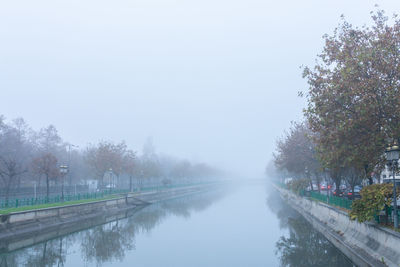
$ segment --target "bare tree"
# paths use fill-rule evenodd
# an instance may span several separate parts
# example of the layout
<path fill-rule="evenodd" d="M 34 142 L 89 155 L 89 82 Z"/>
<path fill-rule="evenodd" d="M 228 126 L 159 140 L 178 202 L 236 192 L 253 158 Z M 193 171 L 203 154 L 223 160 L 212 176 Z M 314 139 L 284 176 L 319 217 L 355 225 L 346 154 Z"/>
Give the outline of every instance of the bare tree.
<path fill-rule="evenodd" d="M 285 134 L 284 138 L 280 139 L 277 143 L 277 151 L 274 155 L 274 160 L 276 165 L 279 169 L 288 171 L 289 173 L 309 179 L 311 188 L 312 188 L 312 175 L 317 181 L 319 190 L 321 175 L 321 168 L 322 168 L 318 159 L 318 153 L 311 137 L 312 132 L 309 129 L 307 124 L 303 123 L 293 123 L 289 132 Z"/>
<path fill-rule="evenodd" d="M 48 198 L 49 196 L 49 188 L 50 180 L 52 180 L 56 179 L 59 175 L 59 170 L 57 164 L 57 159 L 53 154 L 49 153 L 45 153 L 33 159 L 32 164 L 33 169 L 37 174 L 42 175 L 45 177 L 46 181 L 46 194 Z"/>
<path fill-rule="evenodd" d="M 136 172 L 137 165 L 136 158 L 136 154 L 132 150 L 128 150 L 125 154 L 123 160 L 123 166 L 124 172 L 129 178 L 129 188 L 131 192 L 133 188 L 133 178 Z"/>
<path fill-rule="evenodd" d="M 11 188 L 18 184 L 21 176 L 28 171 L 28 144 L 24 135 L 24 134 L 17 129 L 11 126 L 3 124 L 3 119 L 0 119 L 0 176 L 3 188 L 5 189 L 5 199 L 8 200 L 10 191 Z"/>
<path fill-rule="evenodd" d="M 104 175 L 110 168 L 118 178 L 123 172 L 124 168 L 123 160 L 127 149 L 125 142 L 115 144 L 111 142 L 103 141 L 96 145 L 92 145 L 87 148 L 85 155 L 86 161 L 90 168 L 95 178 L 99 180 L 100 187 L 104 187 Z"/>

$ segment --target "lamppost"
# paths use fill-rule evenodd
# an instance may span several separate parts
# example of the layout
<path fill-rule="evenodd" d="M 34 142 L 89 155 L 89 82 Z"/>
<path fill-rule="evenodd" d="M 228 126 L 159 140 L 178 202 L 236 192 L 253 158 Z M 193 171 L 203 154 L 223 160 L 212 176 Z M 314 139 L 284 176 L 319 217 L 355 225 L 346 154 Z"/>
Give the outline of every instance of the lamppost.
<path fill-rule="evenodd" d="M 60 172 L 62 180 L 62 191 L 61 189 L 62 193 L 62 201 L 64 201 L 64 178 L 65 176 L 68 172 L 68 166 L 66 165 L 62 165 L 58 168 L 60 168 Z"/>
<path fill-rule="evenodd" d="M 393 145 L 389 144 L 385 152 L 387 160 L 387 166 L 392 168 L 393 182 L 393 199 L 394 227 L 398 229 L 398 225 L 397 204 L 396 183 L 395 176 L 396 170 L 398 163 L 400 155 L 400 149 L 398 143 L 399 142 L 395 139 L 392 144 Z"/>
<path fill-rule="evenodd" d="M 308 168 L 309 167 L 305 166 L 305 170 L 304 168 L 306 179 L 308 179 L 310 182 L 310 186 L 312 192 L 313 190 L 313 184 L 311 179 L 309 179 L 309 173 Z"/>
<path fill-rule="evenodd" d="M 71 144 L 67 144 L 68 148 L 68 166 L 71 166 L 71 147 L 79 148 L 79 146 Z M 68 173 L 69 175 L 69 185 L 71 188 L 72 184 L 72 177 L 70 173 Z M 76 185 L 75 183 L 75 187 L 76 189 Z M 76 195 L 76 192 L 75 193 Z"/>
<path fill-rule="evenodd" d="M 109 192 L 111 195 L 111 183 L 113 175 L 113 172 L 111 167 L 108 172 L 109 174 Z"/>
<path fill-rule="evenodd" d="M 332 185 L 330 179 L 328 179 L 328 175 L 327 175 L 329 170 L 328 168 L 324 168 L 324 173 L 327 189 L 327 202 L 329 205 L 330 201 L 330 199 L 332 192 L 331 193 L 332 188 Z"/>
<path fill-rule="evenodd" d="M 143 184 L 144 175 L 144 171 L 142 170 L 141 169 L 140 174 L 139 187 L 139 191 L 141 191 Z"/>

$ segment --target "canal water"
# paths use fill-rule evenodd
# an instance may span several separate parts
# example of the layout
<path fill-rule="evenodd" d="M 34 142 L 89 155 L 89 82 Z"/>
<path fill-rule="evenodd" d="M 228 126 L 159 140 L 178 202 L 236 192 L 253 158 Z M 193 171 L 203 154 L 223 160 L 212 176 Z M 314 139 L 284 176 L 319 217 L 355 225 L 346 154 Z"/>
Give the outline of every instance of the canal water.
<path fill-rule="evenodd" d="M 299 214 L 284 203 L 274 191 L 268 190 L 266 184 L 238 185 L 166 201 L 148 206 L 126 217 L 67 235 L 50 239 L 32 246 L 1 253 L 0 266 L 152 266 L 174 267 L 207 266 L 325 266 L 353 266 L 351 262 L 320 234 L 314 230 Z"/>

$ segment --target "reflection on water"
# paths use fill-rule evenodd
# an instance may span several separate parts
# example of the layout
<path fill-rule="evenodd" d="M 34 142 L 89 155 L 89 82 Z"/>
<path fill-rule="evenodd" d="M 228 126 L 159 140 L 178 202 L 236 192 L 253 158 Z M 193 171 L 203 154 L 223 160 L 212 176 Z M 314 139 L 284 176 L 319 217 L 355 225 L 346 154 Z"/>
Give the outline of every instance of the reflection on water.
<path fill-rule="evenodd" d="M 0 266 L 170 266 L 322 266 L 352 266 L 350 262 L 321 235 L 313 229 L 303 218 L 281 201 L 278 195 L 271 193 L 267 195 L 267 209 L 265 205 L 266 194 L 265 185 L 241 186 L 227 195 L 228 190 L 216 190 L 150 205 L 140 210 L 112 218 L 107 223 L 60 237 L 48 240 L 29 247 L 13 251 L 6 251 L 0 254 Z"/>
<path fill-rule="evenodd" d="M 0 254 L 0 266 L 68 266 L 72 265 L 77 266 L 94 264 L 98 266 L 108 262 L 121 261 L 125 258 L 126 253 L 135 249 L 135 236 L 139 233 L 149 232 L 160 223 L 169 215 L 187 218 L 190 217 L 191 212 L 204 210 L 221 196 L 221 192 L 216 190 L 206 193 L 196 194 L 163 202 L 145 207 L 128 218 L 120 219 L 80 232 L 46 241 L 27 248 L 7 253 Z M 76 254 L 77 250 L 80 252 L 83 261 L 77 265 L 71 264 L 67 264 L 66 259 L 70 254 Z M 74 261 L 75 259 L 71 257 L 67 260 Z"/>
<path fill-rule="evenodd" d="M 276 253 L 279 257 L 281 266 L 297 266 L 301 267 L 316 266 L 353 266 L 353 264 L 328 241 L 324 236 L 314 229 L 312 227 L 303 217 L 289 206 L 283 203 L 276 192 L 271 192 L 267 199 L 267 204 L 276 214 L 280 221 L 280 227 L 289 229 L 289 233 L 280 237 L 276 244 Z"/>

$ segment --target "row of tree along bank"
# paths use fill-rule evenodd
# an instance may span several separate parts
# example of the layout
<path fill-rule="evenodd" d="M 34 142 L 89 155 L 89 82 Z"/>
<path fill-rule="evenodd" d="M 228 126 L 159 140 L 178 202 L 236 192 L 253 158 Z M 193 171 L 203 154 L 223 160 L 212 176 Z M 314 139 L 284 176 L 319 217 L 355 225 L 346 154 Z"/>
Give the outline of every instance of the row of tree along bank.
<path fill-rule="evenodd" d="M 293 122 L 290 129 L 277 143 L 277 148 L 274 154 L 274 160 L 267 168 L 267 172 L 274 177 L 291 177 L 295 186 L 303 185 L 299 179 L 306 179 L 312 190 L 315 181 L 319 189 L 321 182 L 334 183 L 338 191 L 343 181 L 354 191 L 355 186 L 362 183 L 371 185 L 380 181 L 380 175 L 386 166 L 385 149 L 388 144 L 394 146 L 399 143 L 400 131 L 400 19 L 394 15 L 391 23 L 382 10 L 371 12 L 372 26 L 354 27 L 343 18 L 333 34 L 323 36 L 325 43 L 323 50 L 317 58 L 315 66 L 303 68 L 303 77 L 308 81 L 308 89 L 298 95 L 307 99 L 307 106 L 304 110 L 304 122 Z M 391 205 L 393 198 L 393 185 L 382 185 L 365 186 L 361 192 L 362 199 L 354 201 L 352 217 L 363 221 L 372 219 L 376 213 Z"/>
<path fill-rule="evenodd" d="M 96 144 L 91 144 L 83 148 L 79 148 L 63 140 L 59 135 L 56 128 L 52 125 L 43 128 L 38 131 L 33 130 L 21 117 L 10 122 L 0 115 L 0 199 L 7 200 L 11 197 L 21 197 L 20 192 L 31 192 L 25 197 L 35 197 L 43 192 L 48 198 L 51 193 L 55 194 L 54 188 L 59 190 L 58 194 L 63 195 L 65 191 L 64 187 L 68 184 L 69 193 L 75 192 L 79 189 L 86 188 L 94 191 L 108 189 L 123 188 L 132 190 L 136 187 L 140 187 L 160 184 L 164 185 L 174 183 L 190 183 L 211 180 L 222 175 L 221 171 L 202 163 L 192 163 L 186 160 L 178 160 L 168 156 L 157 154 L 150 138 L 145 144 L 141 156 L 134 150 L 128 147 L 124 141 L 117 143 L 110 141 L 102 141 Z M 74 187 L 78 184 L 87 186 Z"/>

